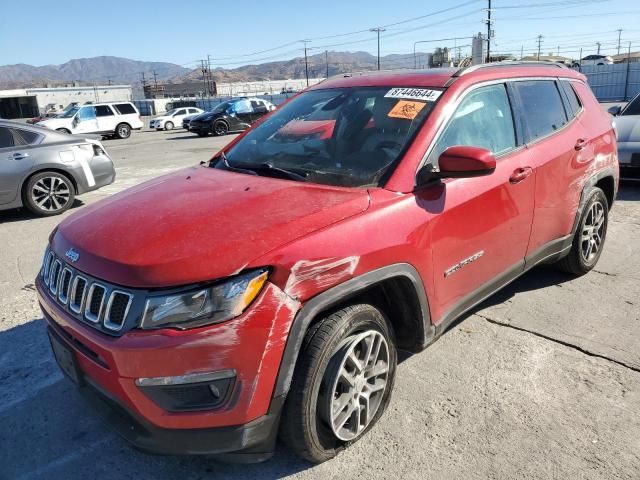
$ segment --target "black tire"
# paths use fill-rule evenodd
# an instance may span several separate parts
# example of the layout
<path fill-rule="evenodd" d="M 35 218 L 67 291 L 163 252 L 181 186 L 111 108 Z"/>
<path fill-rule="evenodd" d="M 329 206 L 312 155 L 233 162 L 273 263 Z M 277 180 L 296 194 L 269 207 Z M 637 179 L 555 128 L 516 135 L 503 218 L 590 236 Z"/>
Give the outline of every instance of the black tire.
<path fill-rule="evenodd" d="M 212 133 L 216 136 L 223 136 L 229 133 L 229 127 L 227 123 L 223 121 L 216 121 L 212 126 Z"/>
<path fill-rule="evenodd" d="M 62 133 L 68 134 L 72 133 L 67 129 L 65 128 L 60 128 L 56 129 L 56 131 Z"/>
<path fill-rule="evenodd" d="M 603 191 L 599 188 L 595 187 L 590 193 L 577 227 L 569 254 L 557 262 L 557 266 L 562 270 L 573 275 L 580 276 L 585 274 L 594 268 L 598 261 L 604 247 L 608 224 L 608 216 L 609 210 L 608 201 Z M 590 226 L 598 216 L 595 211 L 602 211 L 602 219 L 601 226 L 597 227 Z M 595 245 L 596 249 L 595 253 L 592 251 Z M 597 234 L 598 242 L 593 233 Z M 587 250 L 591 244 L 591 250 Z M 601 223 L 596 220 L 596 224 Z M 588 240 L 585 237 L 590 236 Z"/>
<path fill-rule="evenodd" d="M 208 133 L 206 132 L 198 131 L 197 134 L 199 137 L 207 137 L 208 135 Z"/>
<path fill-rule="evenodd" d="M 173 122 L 169 121 L 167 121 L 164 126 L 164 130 L 167 131 L 173 130 L 174 126 Z"/>
<path fill-rule="evenodd" d="M 358 304 L 341 309 L 325 317 L 312 326 L 306 334 L 295 369 L 291 387 L 284 406 L 280 428 L 280 437 L 297 455 L 311 462 L 318 463 L 331 459 L 340 451 L 363 436 L 381 417 L 389 403 L 394 384 L 397 355 L 391 327 L 381 312 L 370 304 Z M 343 357 L 351 339 L 370 333 L 384 337 L 387 347 L 387 362 L 386 385 L 377 399 L 378 405 L 369 422 L 355 438 L 346 441 L 338 437 L 327 418 L 332 405 L 331 398 L 340 399 L 334 396 L 335 381 L 340 370 L 338 363 Z M 347 410 L 361 400 L 355 397 L 345 405 Z M 369 364 L 360 370 L 364 379 Z M 348 423 L 353 422 L 352 414 L 347 412 Z M 352 398 L 350 393 L 345 393 L 346 398 Z M 372 365 L 369 371 L 375 370 Z"/>
<path fill-rule="evenodd" d="M 116 126 L 115 131 L 115 137 L 121 139 L 125 139 L 130 137 L 131 133 L 131 127 L 127 124 L 125 123 L 121 123 Z"/>
<path fill-rule="evenodd" d="M 29 178 L 23 187 L 22 195 L 24 204 L 33 214 L 40 216 L 52 216 L 60 214 L 70 208 L 74 201 L 75 197 L 75 188 L 71 180 L 66 176 L 60 173 L 51 171 L 44 171 L 36 174 Z M 43 187 L 51 192 L 57 192 L 53 195 L 44 193 Z"/>

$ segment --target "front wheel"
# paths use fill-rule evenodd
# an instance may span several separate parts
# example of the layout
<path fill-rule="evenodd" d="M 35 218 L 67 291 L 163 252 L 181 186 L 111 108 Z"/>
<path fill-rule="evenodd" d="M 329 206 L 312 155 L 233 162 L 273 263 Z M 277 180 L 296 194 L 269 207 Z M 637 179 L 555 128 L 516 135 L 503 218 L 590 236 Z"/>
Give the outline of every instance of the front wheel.
<path fill-rule="evenodd" d="M 125 139 L 130 137 L 131 133 L 131 128 L 128 124 L 124 123 L 120 123 L 122 124 L 118 124 L 115 130 L 115 136 L 120 139 Z"/>
<path fill-rule="evenodd" d="M 284 442 L 300 456 L 310 461 L 318 463 L 331 459 L 342 449 L 361 438 L 381 417 L 389 402 L 395 378 L 397 355 L 390 327 L 382 313 L 371 304 L 359 304 L 344 308 L 322 319 L 310 328 L 305 338 L 295 370 L 291 388 L 284 407 L 280 434 Z"/>
<path fill-rule="evenodd" d="M 575 234 L 569 254 L 558 262 L 559 268 L 567 272 L 577 276 L 585 274 L 594 268 L 599 259 L 603 249 L 607 231 L 608 221 L 608 201 L 603 191 L 597 187 L 592 190 L 586 203 Z"/>
<path fill-rule="evenodd" d="M 167 121 L 164 126 L 164 129 L 167 131 L 173 130 L 174 126 L 173 122 L 169 121 Z"/>
<path fill-rule="evenodd" d="M 214 123 L 213 127 L 213 131 L 214 135 L 218 136 L 222 136 L 227 134 L 229 132 L 229 128 L 227 124 L 223 121 L 219 121 Z"/>

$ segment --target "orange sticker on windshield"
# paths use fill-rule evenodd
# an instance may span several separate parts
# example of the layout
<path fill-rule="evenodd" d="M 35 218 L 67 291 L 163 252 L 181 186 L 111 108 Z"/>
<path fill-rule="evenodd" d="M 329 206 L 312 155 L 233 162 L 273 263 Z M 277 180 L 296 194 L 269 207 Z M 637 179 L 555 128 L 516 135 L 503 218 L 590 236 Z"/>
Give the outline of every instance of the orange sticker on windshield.
<path fill-rule="evenodd" d="M 396 104 L 388 114 L 388 117 L 396 118 L 400 118 L 413 120 L 424 107 L 426 104 L 423 102 L 415 101 L 399 100 Z"/>

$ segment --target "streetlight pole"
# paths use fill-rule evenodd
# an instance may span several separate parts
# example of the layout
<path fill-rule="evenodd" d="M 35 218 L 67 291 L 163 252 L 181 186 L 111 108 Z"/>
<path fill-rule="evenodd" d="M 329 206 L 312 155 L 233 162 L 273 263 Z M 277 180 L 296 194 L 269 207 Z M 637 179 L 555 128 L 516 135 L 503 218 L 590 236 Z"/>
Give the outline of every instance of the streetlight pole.
<path fill-rule="evenodd" d="M 386 29 L 381 27 L 378 27 L 370 29 L 371 32 L 376 32 L 377 34 L 377 70 L 380 70 L 380 32 L 382 32 L 386 31 Z"/>

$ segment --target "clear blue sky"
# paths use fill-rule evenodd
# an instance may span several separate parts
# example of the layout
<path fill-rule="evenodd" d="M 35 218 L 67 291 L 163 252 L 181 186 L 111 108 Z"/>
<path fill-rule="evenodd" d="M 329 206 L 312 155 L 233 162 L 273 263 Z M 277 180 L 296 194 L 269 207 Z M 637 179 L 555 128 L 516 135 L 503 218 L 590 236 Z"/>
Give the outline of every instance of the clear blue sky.
<path fill-rule="evenodd" d="M 407 0 L 380 1 L 364 0 L 297 0 L 225 2 L 218 0 L 149 1 L 145 0 L 111 0 L 104 2 L 69 0 L 14 0 L 3 2 L 0 35 L 0 65 L 22 63 L 36 65 L 57 64 L 75 58 L 111 55 L 150 61 L 166 61 L 193 67 L 199 59 L 211 55 L 213 65 L 231 68 L 246 63 L 285 59 L 301 55 L 301 39 L 311 39 L 312 54 L 322 51 L 376 51 L 376 35 L 367 29 L 379 25 L 388 26 L 382 36 L 382 54 L 411 54 L 414 41 L 469 36 L 486 29 L 482 21 L 486 14 L 487 0 L 453 0 L 446 2 Z M 616 53 L 619 27 L 623 29 L 622 38 L 625 47 L 633 40 L 632 50 L 640 50 L 640 0 L 493 0 L 496 36 L 491 50 L 519 54 L 521 47 L 532 53 L 536 50 L 536 35 L 543 34 L 542 52 L 558 51 L 570 57 L 577 57 L 581 47 L 584 55 L 595 52 L 599 40 L 605 53 Z M 428 51 L 437 46 L 467 45 L 469 40 L 448 40 L 420 45 L 419 50 Z M 391 24 L 420 16 L 427 17 L 395 25 Z M 359 33 L 331 38 L 321 38 L 355 31 Z M 427 16 L 446 9 L 452 10 Z"/>

